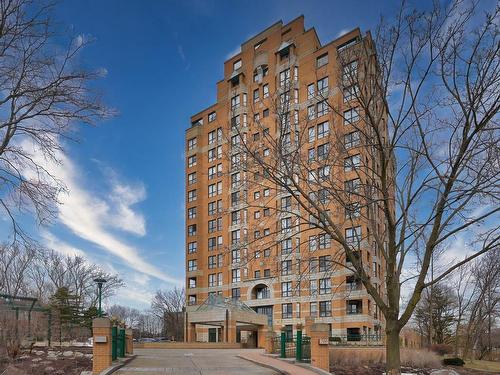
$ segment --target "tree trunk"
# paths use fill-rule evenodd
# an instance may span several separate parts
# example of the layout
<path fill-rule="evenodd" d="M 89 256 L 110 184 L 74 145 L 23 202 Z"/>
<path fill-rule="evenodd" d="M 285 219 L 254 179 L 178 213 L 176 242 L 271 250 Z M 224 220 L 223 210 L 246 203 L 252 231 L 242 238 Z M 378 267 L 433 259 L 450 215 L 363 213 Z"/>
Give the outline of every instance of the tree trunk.
<path fill-rule="evenodd" d="M 400 330 L 395 327 L 395 323 L 389 324 L 391 323 L 387 322 L 386 333 L 386 365 L 387 375 L 401 375 L 400 364 L 400 343 L 399 336 Z"/>

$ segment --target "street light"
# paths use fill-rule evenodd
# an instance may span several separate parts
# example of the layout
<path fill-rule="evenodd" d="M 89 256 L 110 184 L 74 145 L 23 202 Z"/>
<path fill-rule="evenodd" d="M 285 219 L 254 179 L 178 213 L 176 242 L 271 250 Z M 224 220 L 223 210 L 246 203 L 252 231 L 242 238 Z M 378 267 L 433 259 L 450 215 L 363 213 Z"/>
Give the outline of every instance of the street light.
<path fill-rule="evenodd" d="M 96 282 L 98 286 L 98 303 L 99 301 L 98 308 L 98 317 L 102 317 L 101 301 L 102 297 L 102 286 L 107 280 L 103 278 L 97 278 L 93 281 Z"/>

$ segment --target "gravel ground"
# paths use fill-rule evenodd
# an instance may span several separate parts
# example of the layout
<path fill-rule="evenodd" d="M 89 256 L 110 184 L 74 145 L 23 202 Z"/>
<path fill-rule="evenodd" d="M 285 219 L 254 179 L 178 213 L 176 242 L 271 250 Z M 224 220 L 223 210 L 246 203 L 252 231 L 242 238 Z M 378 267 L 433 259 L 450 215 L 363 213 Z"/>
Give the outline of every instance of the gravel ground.
<path fill-rule="evenodd" d="M 14 360 L 5 360 L 0 363 L 0 374 L 5 375 L 49 375 L 79 375 L 83 371 L 88 371 L 92 369 L 92 353 L 91 348 L 71 347 L 66 347 L 62 348 L 35 348 L 32 352 L 26 351 L 22 353 Z"/>

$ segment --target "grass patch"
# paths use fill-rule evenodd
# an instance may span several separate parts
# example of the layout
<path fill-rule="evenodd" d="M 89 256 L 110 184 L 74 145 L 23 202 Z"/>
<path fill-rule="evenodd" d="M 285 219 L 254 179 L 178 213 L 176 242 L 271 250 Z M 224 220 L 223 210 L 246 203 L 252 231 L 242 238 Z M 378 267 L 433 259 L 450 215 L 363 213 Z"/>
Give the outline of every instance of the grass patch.
<path fill-rule="evenodd" d="M 466 368 L 483 371 L 495 373 L 500 373 L 500 362 L 493 361 L 479 360 L 475 360 L 473 361 L 466 361 L 466 364 L 463 366 Z"/>

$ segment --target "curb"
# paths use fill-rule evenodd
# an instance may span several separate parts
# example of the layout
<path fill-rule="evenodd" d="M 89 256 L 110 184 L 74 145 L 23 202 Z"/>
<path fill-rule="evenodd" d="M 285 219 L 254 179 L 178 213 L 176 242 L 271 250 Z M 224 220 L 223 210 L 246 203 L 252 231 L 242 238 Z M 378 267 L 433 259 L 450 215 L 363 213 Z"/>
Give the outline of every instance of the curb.
<path fill-rule="evenodd" d="M 130 355 L 132 356 L 128 356 L 124 359 L 121 359 L 120 362 L 115 365 L 113 365 L 110 367 L 102 371 L 99 375 L 109 375 L 113 373 L 130 362 L 134 359 L 135 359 L 137 355 Z"/>
<path fill-rule="evenodd" d="M 241 355 L 237 355 L 237 357 L 243 359 L 247 361 L 255 364 L 261 367 L 267 368 L 277 372 L 278 374 L 283 375 L 293 375 L 288 372 L 277 368 L 271 365 L 261 363 L 261 362 L 251 359 Z"/>

